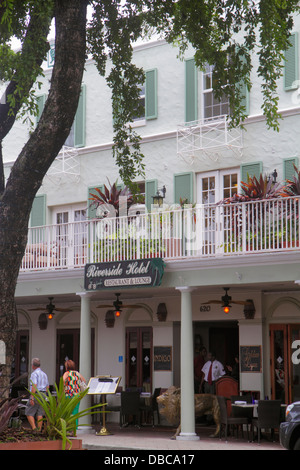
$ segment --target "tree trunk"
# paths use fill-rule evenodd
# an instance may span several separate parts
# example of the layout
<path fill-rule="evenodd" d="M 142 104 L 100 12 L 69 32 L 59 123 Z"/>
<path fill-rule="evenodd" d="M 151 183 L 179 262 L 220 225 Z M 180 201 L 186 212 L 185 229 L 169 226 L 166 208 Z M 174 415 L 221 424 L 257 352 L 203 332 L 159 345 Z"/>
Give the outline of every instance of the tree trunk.
<path fill-rule="evenodd" d="M 14 357 L 17 328 L 17 314 L 14 299 L 19 270 L 26 246 L 27 240 L 28 222 L 33 201 L 47 171 L 60 150 L 69 134 L 74 118 L 78 104 L 85 61 L 86 45 L 86 0 L 56 0 L 55 5 L 56 35 L 55 50 L 55 62 L 49 95 L 45 105 L 44 111 L 37 127 L 22 150 L 12 169 L 0 202 L 0 348 L 3 341 L 6 349 L 6 364 L 1 366 L 2 372 L 0 379 L 0 391 L 8 385 L 11 373 L 11 367 Z"/>

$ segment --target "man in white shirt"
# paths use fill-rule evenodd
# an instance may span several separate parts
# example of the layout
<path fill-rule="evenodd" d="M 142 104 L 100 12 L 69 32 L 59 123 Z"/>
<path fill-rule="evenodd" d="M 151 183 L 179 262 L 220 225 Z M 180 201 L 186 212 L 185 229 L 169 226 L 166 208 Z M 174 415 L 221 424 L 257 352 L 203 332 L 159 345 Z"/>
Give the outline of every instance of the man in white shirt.
<path fill-rule="evenodd" d="M 203 374 L 204 374 L 202 378 L 201 387 L 204 380 L 204 393 L 210 393 L 215 394 L 215 382 L 222 376 L 226 373 L 222 364 L 217 359 L 216 361 L 215 353 L 209 352 L 207 357 L 209 357 L 207 361 L 204 365 L 202 369 Z"/>
<path fill-rule="evenodd" d="M 33 371 L 30 378 L 30 390 L 31 394 L 26 407 L 25 413 L 27 417 L 29 423 L 32 429 L 36 430 L 35 417 L 37 414 L 37 422 L 38 430 L 40 431 L 42 426 L 42 422 L 44 414 L 44 411 L 34 398 L 34 394 L 35 394 L 37 390 L 43 393 L 46 393 L 49 387 L 48 377 L 47 377 L 46 373 L 41 370 L 40 365 L 40 361 L 37 357 L 32 360 L 32 369 Z"/>

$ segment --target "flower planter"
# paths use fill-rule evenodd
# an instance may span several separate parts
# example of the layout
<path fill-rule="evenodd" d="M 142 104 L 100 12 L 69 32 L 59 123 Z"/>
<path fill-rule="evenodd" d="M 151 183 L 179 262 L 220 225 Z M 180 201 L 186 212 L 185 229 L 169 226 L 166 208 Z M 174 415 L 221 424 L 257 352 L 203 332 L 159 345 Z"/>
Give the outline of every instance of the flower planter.
<path fill-rule="evenodd" d="M 50 441 L 44 440 L 46 441 L 26 441 L 18 442 L 4 443 L 0 443 L 0 451 L 5 450 L 48 450 L 62 450 L 62 440 L 48 440 Z M 71 450 L 82 450 L 82 439 L 72 439 L 72 445 Z M 67 442 L 66 445 L 66 449 L 69 450 L 70 446 Z"/>
<path fill-rule="evenodd" d="M 181 245 L 182 241 L 181 238 L 171 238 L 169 239 L 165 239 L 165 257 L 167 258 L 171 258 L 178 257 L 182 256 L 181 251 Z"/>
<path fill-rule="evenodd" d="M 280 248 L 299 248 L 299 240 L 295 240 L 293 241 L 283 242 L 279 244 Z"/>

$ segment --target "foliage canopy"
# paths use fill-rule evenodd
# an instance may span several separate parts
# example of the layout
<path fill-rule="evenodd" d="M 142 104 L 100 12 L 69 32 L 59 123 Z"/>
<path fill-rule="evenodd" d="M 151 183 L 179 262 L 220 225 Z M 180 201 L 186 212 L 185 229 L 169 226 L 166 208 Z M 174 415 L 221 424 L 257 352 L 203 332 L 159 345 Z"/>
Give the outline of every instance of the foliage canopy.
<path fill-rule="evenodd" d="M 93 56 L 100 74 L 106 76 L 108 84 L 111 88 L 115 135 L 113 151 L 123 182 L 128 185 L 139 175 L 143 175 L 145 169 L 140 148 L 140 137 L 130 124 L 137 113 L 140 84 L 144 82 L 144 72 L 132 62 L 132 45 L 137 40 L 157 33 L 169 42 L 178 44 L 182 57 L 190 43 L 194 48 L 196 65 L 203 69 L 207 64 L 214 65 L 214 92 L 217 98 L 227 94 L 230 104 L 232 125 L 237 125 L 244 119 L 246 110 L 243 101 L 243 82 L 250 91 L 251 85 L 250 75 L 254 61 L 258 59 L 257 73 L 262 82 L 263 108 L 268 127 L 279 129 L 277 82 L 282 73 L 284 53 L 289 44 L 289 38 L 293 25 L 293 14 L 299 11 L 298 1 L 291 0 L 135 0 L 94 0 L 80 2 L 90 4 L 92 15 L 87 28 L 87 52 Z M 47 35 L 51 21 L 55 16 L 55 8 L 59 1 L 49 0 L 28 1 L 14 0 L 4 0 L 0 8 L 0 59 L 1 65 L 0 78 L 8 83 L 6 94 L 6 120 L 13 122 L 16 115 L 25 106 L 35 113 L 36 109 L 32 95 L 33 85 L 42 72 L 41 65 L 48 48 Z M 18 38 L 22 45 L 20 51 L 14 52 L 8 44 L 12 36 Z M 11 128 L 3 125 L 3 111 L 0 115 L 0 141 Z M 106 66 L 108 58 L 111 62 L 110 70 L 106 75 Z"/>

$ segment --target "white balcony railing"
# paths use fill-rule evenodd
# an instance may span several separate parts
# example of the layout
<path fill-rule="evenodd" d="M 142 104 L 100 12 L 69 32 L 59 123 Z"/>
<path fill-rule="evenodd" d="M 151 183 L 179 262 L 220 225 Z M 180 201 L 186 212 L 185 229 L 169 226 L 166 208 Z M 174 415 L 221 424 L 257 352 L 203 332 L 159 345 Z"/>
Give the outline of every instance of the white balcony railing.
<path fill-rule="evenodd" d="M 248 256 L 254 253 L 267 253 L 291 250 L 299 250 L 300 206 L 300 198 L 284 198 L 262 201 L 231 204 L 200 205 L 169 211 L 164 211 L 130 217 L 97 219 L 75 223 L 29 228 L 28 242 L 20 271 L 67 269 L 82 267 L 87 263 L 158 257 L 167 259 L 216 257 L 225 256 Z"/>
<path fill-rule="evenodd" d="M 241 127 L 230 128 L 227 114 L 187 123 L 178 126 L 177 133 L 177 154 L 186 161 L 192 161 L 196 158 L 208 155 L 215 155 L 220 150 L 229 149 L 240 158 L 243 148 L 242 135 L 242 131 Z"/>

